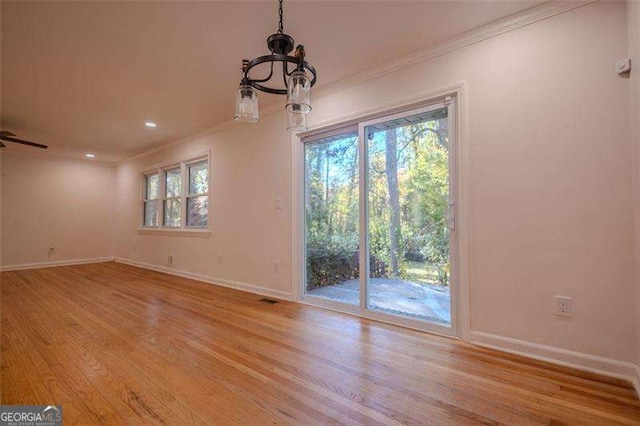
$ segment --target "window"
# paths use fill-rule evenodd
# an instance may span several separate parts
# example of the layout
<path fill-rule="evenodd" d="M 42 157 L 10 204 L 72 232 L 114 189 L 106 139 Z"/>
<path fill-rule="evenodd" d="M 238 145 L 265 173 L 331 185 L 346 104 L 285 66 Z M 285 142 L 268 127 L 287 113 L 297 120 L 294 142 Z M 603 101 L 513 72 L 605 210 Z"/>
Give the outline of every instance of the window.
<path fill-rule="evenodd" d="M 164 219 L 163 223 L 165 227 L 181 227 L 181 210 L 180 206 L 181 202 L 181 171 L 180 167 L 175 169 L 167 170 L 164 172 L 165 180 L 165 192 L 163 202 Z"/>
<path fill-rule="evenodd" d="M 208 163 L 205 161 L 200 162 L 188 165 L 189 185 L 187 200 L 187 227 L 206 227 L 208 223 Z"/>
<path fill-rule="evenodd" d="M 145 175 L 144 211 L 144 226 L 155 227 L 153 226 L 158 226 L 158 212 L 159 174 L 157 173 Z"/>
<path fill-rule="evenodd" d="M 143 174 L 143 227 L 148 228 L 182 229 L 187 228 L 206 228 L 208 224 L 209 178 L 208 159 L 201 158 L 158 168 Z"/>

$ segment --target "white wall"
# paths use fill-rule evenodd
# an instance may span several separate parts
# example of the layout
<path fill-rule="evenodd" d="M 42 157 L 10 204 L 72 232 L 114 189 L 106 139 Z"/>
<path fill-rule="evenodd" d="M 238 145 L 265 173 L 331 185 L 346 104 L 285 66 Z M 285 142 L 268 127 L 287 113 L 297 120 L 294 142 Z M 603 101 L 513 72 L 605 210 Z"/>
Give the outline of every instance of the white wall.
<path fill-rule="evenodd" d="M 469 269 L 471 298 L 471 329 L 492 334 L 630 362 L 635 356 L 632 292 L 633 257 L 630 148 L 628 134 L 627 82 L 612 71 L 613 62 L 626 54 L 625 7 L 623 3 L 593 4 L 532 25 L 315 102 L 314 120 L 335 117 L 420 90 L 427 90 L 465 81 L 467 139 L 462 141 L 468 154 Z M 550 314 L 555 294 L 573 296 L 574 320 L 562 321 Z"/>
<path fill-rule="evenodd" d="M 0 264 L 4 269 L 20 265 L 67 261 L 114 256 L 114 220 L 113 216 L 115 168 L 86 161 L 67 159 L 26 151 L 13 151 L 6 149 L 0 154 L 1 170 L 1 225 Z M 49 252 L 50 243 L 55 245 L 55 251 Z"/>
<path fill-rule="evenodd" d="M 460 82 L 465 83 L 464 136 L 462 143 L 467 154 L 465 198 L 468 236 L 471 331 L 627 362 L 636 360 L 635 292 L 631 145 L 629 135 L 628 80 L 617 77 L 612 64 L 627 53 L 626 6 L 621 2 L 603 2 L 585 6 L 373 80 L 315 99 L 310 123 L 339 122 L 345 116 Z M 300 282 L 291 272 L 291 219 L 289 210 L 274 210 L 273 199 L 281 197 L 289 208 L 292 197 L 290 139 L 284 130 L 285 116 L 281 111 L 263 118 L 256 126 L 234 125 L 216 133 L 179 144 L 154 155 L 124 163 L 117 168 L 118 214 L 117 256 L 164 267 L 167 252 L 176 255 L 175 269 L 288 293 Z M 210 148 L 213 163 L 212 236 L 206 239 L 137 234 L 139 171 L 146 166 L 200 151 Z M 574 318 L 564 321 L 552 315 L 553 295 L 573 296 Z M 283 262 L 280 274 L 272 272 L 273 260 Z M 216 265 L 217 255 L 224 256 L 225 264 Z"/>
<path fill-rule="evenodd" d="M 167 266 L 166 254 L 174 254 L 174 265 L 170 268 L 215 278 L 219 281 L 231 281 L 249 286 L 256 286 L 273 295 L 287 298 L 291 291 L 290 228 L 291 216 L 289 207 L 291 170 L 289 136 L 279 115 L 266 116 L 257 126 L 233 126 L 209 136 L 184 144 L 180 144 L 161 152 L 122 164 L 117 170 L 118 224 L 117 256 L 156 265 Z M 211 174 L 210 229 L 212 234 L 210 238 L 142 235 L 137 233 L 140 220 L 140 171 L 150 166 L 170 162 L 207 151 L 211 151 Z M 275 209 L 275 198 L 285 199 L 285 209 Z M 274 273 L 273 262 L 280 262 L 280 273 Z M 221 266 L 218 261 L 219 256 L 224 258 Z"/>

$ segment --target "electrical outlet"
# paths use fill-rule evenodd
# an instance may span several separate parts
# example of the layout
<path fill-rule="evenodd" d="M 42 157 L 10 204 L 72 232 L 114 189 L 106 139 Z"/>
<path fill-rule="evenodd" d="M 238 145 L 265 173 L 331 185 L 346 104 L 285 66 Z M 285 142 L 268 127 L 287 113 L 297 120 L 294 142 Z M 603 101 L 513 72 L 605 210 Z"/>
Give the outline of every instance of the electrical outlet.
<path fill-rule="evenodd" d="M 167 256 L 167 264 L 169 265 L 173 265 L 174 263 L 174 259 L 173 255 L 169 254 Z"/>
<path fill-rule="evenodd" d="M 558 316 L 571 317 L 572 315 L 572 298 L 563 296 L 555 296 L 554 314 Z"/>
<path fill-rule="evenodd" d="M 283 209 L 283 199 L 279 198 L 278 198 L 276 199 L 275 200 L 275 208 L 278 209 Z"/>
<path fill-rule="evenodd" d="M 280 262 L 277 261 L 273 263 L 273 268 L 275 273 L 280 273 Z"/>
<path fill-rule="evenodd" d="M 218 258 L 218 264 L 221 265 L 223 264 L 223 256 L 219 255 Z"/>

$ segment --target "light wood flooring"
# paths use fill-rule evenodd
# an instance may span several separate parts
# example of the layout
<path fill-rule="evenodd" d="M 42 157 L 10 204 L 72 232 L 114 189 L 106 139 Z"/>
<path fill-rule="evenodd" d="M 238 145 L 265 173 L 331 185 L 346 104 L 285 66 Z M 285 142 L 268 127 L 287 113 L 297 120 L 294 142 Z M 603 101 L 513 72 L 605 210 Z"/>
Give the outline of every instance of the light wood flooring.
<path fill-rule="evenodd" d="M 1 404 L 62 404 L 65 424 L 85 423 L 126 424 L 156 423 L 177 424 L 366 424 L 377 425 L 408 424 L 640 424 L 640 405 L 629 383 L 476 347 L 461 342 L 291 302 L 264 303 L 255 295 L 110 262 L 106 263 L 1 273 Z"/>

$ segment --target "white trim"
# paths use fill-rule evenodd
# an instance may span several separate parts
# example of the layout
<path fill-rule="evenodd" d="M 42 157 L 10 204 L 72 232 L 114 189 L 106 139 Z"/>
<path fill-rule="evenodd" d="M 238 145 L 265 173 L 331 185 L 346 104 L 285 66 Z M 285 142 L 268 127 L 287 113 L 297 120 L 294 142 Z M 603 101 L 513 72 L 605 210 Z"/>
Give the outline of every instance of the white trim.
<path fill-rule="evenodd" d="M 100 257 L 96 258 L 76 259 L 57 261 L 51 261 L 32 263 L 27 264 L 9 265 L 0 266 L 0 271 L 11 271 L 43 268 L 76 265 L 96 263 L 109 262 L 114 260 L 114 257 Z"/>
<path fill-rule="evenodd" d="M 458 332 L 460 337 L 465 341 L 470 340 L 471 318 L 471 307 L 469 265 L 469 225 L 472 215 L 469 197 L 471 184 L 469 178 L 471 171 L 470 150 L 468 146 L 468 120 L 465 85 L 461 82 L 455 90 L 455 116 L 450 123 L 455 126 L 456 142 L 456 175 L 457 205 L 456 214 L 457 258 L 458 262 L 457 267 L 457 298 Z"/>
<path fill-rule="evenodd" d="M 32 157 L 41 157 L 46 158 L 51 161 L 73 161 L 87 165 L 94 165 L 109 168 L 116 168 L 118 160 L 104 160 L 97 158 L 100 154 L 99 152 L 95 152 L 96 157 L 90 159 L 85 156 L 86 150 L 71 152 L 57 152 L 51 147 L 48 149 L 39 149 L 37 150 L 25 147 L 21 148 L 16 146 L 7 150 L 3 148 L 3 153 L 8 152 L 12 155 L 15 154 L 24 155 Z"/>
<path fill-rule="evenodd" d="M 369 213 L 369 168 L 368 141 L 365 132 L 364 122 L 358 122 L 358 137 L 357 141 L 358 155 L 358 190 L 359 200 L 358 204 L 359 214 L 359 221 L 358 225 L 359 241 L 359 313 L 366 315 L 371 313 L 367 306 L 370 296 L 370 288 L 368 285 L 370 273 L 370 258 Z M 309 297 L 304 289 L 305 297 Z M 303 287 L 307 283 L 306 278 Z M 396 318 L 390 317 L 390 320 Z"/>
<path fill-rule="evenodd" d="M 415 330 L 426 333 L 433 334 L 458 340 L 459 337 L 451 334 L 451 328 L 437 323 L 428 322 L 394 315 L 390 315 L 382 311 L 366 310 L 361 310 L 359 305 L 353 305 L 340 302 L 315 296 L 305 295 L 304 299 L 298 301 L 298 303 L 329 310 L 358 317 L 378 322 Z M 425 324 L 429 324 L 429 329 L 425 328 Z"/>
<path fill-rule="evenodd" d="M 297 135 L 304 144 L 310 143 L 314 143 L 319 139 L 323 139 L 340 135 L 341 136 L 352 131 L 355 137 L 358 133 L 358 121 L 356 121 L 352 124 L 342 125 L 335 126 L 331 128 L 324 127 L 315 131 L 306 131 Z"/>
<path fill-rule="evenodd" d="M 635 373 L 631 381 L 638 397 L 640 400 L 640 365 L 635 365 L 634 372 Z"/>
<path fill-rule="evenodd" d="M 183 157 L 176 161 L 161 163 L 143 168 L 139 170 L 140 190 L 138 234 L 160 234 L 169 235 L 168 232 L 174 232 L 173 236 L 191 236 L 195 233 L 199 233 L 203 236 L 210 236 L 209 227 L 210 211 L 207 212 L 207 227 L 195 227 L 187 226 L 188 198 L 195 196 L 207 196 L 209 201 L 211 200 L 211 151 L 207 149 L 201 153 Z M 206 194 L 189 194 L 189 166 L 199 163 L 207 164 L 208 189 Z M 168 200 L 179 200 L 181 204 L 180 209 L 180 226 L 165 226 L 165 205 Z M 167 172 L 179 170 L 181 179 L 180 192 L 179 197 L 167 197 Z M 158 225 L 145 226 L 145 205 L 150 202 L 157 202 Z M 158 174 L 158 198 L 147 200 L 147 177 Z"/>
<path fill-rule="evenodd" d="M 409 54 L 384 64 L 359 73 L 322 87 L 312 93 L 315 98 L 334 93 L 392 73 L 409 67 L 461 49 L 517 29 L 598 1 L 599 0 L 585 0 L 583 1 L 549 1 L 542 4 L 491 22 L 474 29 L 421 50 Z"/>
<path fill-rule="evenodd" d="M 631 383 L 636 391 L 636 396 L 637 394 L 638 399 L 640 399 L 640 365 L 634 365 L 634 373 L 632 377 L 631 378 Z"/>
<path fill-rule="evenodd" d="M 290 208 L 291 210 L 291 258 L 292 262 L 291 279 L 291 289 L 293 294 L 294 300 L 300 302 L 303 296 L 302 287 L 301 279 L 304 283 L 306 271 L 304 267 L 304 257 L 303 253 L 304 241 L 304 175 L 305 171 L 304 148 L 300 138 L 295 134 L 291 134 L 291 148 L 290 153 L 291 157 L 290 162 L 291 166 L 291 196 L 292 200 Z"/>
<path fill-rule="evenodd" d="M 460 162 L 458 156 L 459 149 L 457 100 L 457 96 L 453 95 L 445 98 L 444 104 L 447 108 L 448 120 L 448 133 L 450 142 L 448 163 L 449 181 L 449 199 L 447 215 L 447 225 L 449 228 L 449 242 L 450 246 L 449 251 L 451 271 L 450 276 L 450 311 L 452 332 L 458 337 L 461 335 L 460 328 L 460 302 L 459 298 L 460 294 L 459 267 L 460 260 L 459 251 L 459 237 L 458 232 L 459 226 L 458 213 L 460 210 L 460 199 L 459 194 L 460 180 L 459 176 Z M 452 224 L 448 222 L 452 220 Z"/>
<path fill-rule="evenodd" d="M 164 273 L 185 278 L 191 279 L 211 284 L 265 296 L 277 298 L 283 300 L 292 301 L 293 297 L 291 293 L 278 290 L 274 290 L 246 283 L 207 276 L 182 270 L 178 270 L 168 267 L 159 266 L 147 263 L 119 257 L 114 257 L 114 261 L 132 266 Z"/>
<path fill-rule="evenodd" d="M 417 105 L 412 104 L 380 114 L 374 118 L 360 121 L 358 125 L 360 169 L 360 246 L 365 249 L 360 251 L 360 312 L 367 312 L 367 317 L 382 320 L 389 316 L 388 322 L 451 337 L 459 337 L 458 306 L 457 259 L 457 229 L 450 230 L 450 262 L 452 269 L 450 291 L 451 297 L 450 310 L 451 320 L 449 327 L 428 321 L 417 321 L 409 317 L 398 316 L 373 310 L 367 306 L 369 288 L 366 284 L 370 275 L 369 219 L 368 196 L 369 192 L 368 143 L 365 133 L 367 127 L 404 117 L 441 109 L 447 109 L 448 119 L 455 124 L 449 127 L 449 139 L 450 149 L 448 162 L 449 166 L 449 186 L 450 200 L 457 204 L 457 171 L 456 146 L 458 142 L 456 131 L 455 93 L 451 93 L 431 99 L 425 99 Z"/>
<path fill-rule="evenodd" d="M 169 170 L 173 168 L 179 168 L 181 165 L 181 163 L 191 164 L 199 162 L 204 161 L 210 162 L 210 149 L 206 149 L 190 155 L 185 155 L 177 159 L 170 161 L 166 161 L 149 165 L 140 169 L 141 174 L 150 173 L 161 172 L 165 170 Z"/>
<path fill-rule="evenodd" d="M 134 160 L 146 157 L 155 153 L 163 151 L 171 147 L 200 138 L 221 132 L 225 129 L 238 124 L 235 120 L 231 119 L 216 125 L 211 126 L 173 138 L 161 141 L 147 149 L 142 149 L 129 156 L 115 162 L 111 165 L 119 166 Z M 271 108 L 274 113 L 277 109 L 275 108 Z"/>
<path fill-rule="evenodd" d="M 364 250 L 360 250 L 360 304 L 356 307 L 339 303 L 305 294 L 304 285 L 306 281 L 304 264 L 305 258 L 303 251 L 305 234 L 304 229 L 304 144 L 313 142 L 310 138 L 341 129 L 358 126 L 359 171 L 361 176 L 359 190 L 360 206 L 367 206 L 367 180 L 361 177 L 367 175 L 366 162 L 366 150 L 363 132 L 365 126 L 414 112 L 446 107 L 449 113 L 450 129 L 454 148 L 450 154 L 451 194 L 452 200 L 458 211 L 467 204 L 461 199 L 463 193 L 461 186 L 467 183 L 459 173 L 467 164 L 460 146 L 462 140 L 461 111 L 464 83 L 458 83 L 449 86 L 414 95 L 370 108 L 344 116 L 331 118 L 316 126 L 311 130 L 302 134 L 292 135 L 292 262 L 292 290 L 296 301 L 351 314 L 358 314 L 364 318 L 377 320 L 450 337 L 467 339 L 469 327 L 469 300 L 467 264 L 467 238 L 460 239 L 467 231 L 467 215 L 461 215 L 456 220 L 456 229 L 452 231 L 451 261 L 454 268 L 451 279 L 457 282 L 452 286 L 451 323 L 449 327 L 433 322 L 397 316 L 366 308 L 367 288 L 362 277 L 367 277 L 369 268 L 369 255 Z M 366 207 L 359 210 L 360 247 L 368 247 L 368 220 Z"/>
<path fill-rule="evenodd" d="M 204 227 L 200 229 L 191 227 L 189 228 L 174 228 L 166 227 L 162 228 L 152 227 L 142 228 L 137 230 L 138 234 L 145 235 L 179 236 L 184 237 L 191 237 L 208 238 L 213 234 Z"/>
<path fill-rule="evenodd" d="M 471 344 L 559 365 L 629 381 L 634 387 L 640 398 L 640 366 L 635 364 L 534 343 L 512 338 L 472 330 L 468 340 Z M 216 278 L 118 257 L 100 257 L 94 258 L 68 260 L 4 266 L 0 266 L 0 271 L 4 272 L 21 270 L 108 262 L 113 261 L 140 268 L 147 269 L 234 289 L 290 301 L 296 299 L 293 294 L 277 290 L 273 290 L 245 283 Z M 376 315 L 365 315 L 346 309 L 344 305 L 327 303 L 323 308 L 404 327 L 420 329 L 404 323 L 400 324 L 385 317 L 381 318 Z M 304 305 L 318 306 L 308 301 L 298 301 Z M 440 334 L 436 330 L 429 333 Z"/>
<path fill-rule="evenodd" d="M 498 20 L 488 23 L 477 28 L 429 47 L 384 64 L 314 89 L 313 98 L 319 98 L 394 72 L 401 69 L 453 52 L 480 42 L 584 6 L 597 1 L 598 0 L 584 0 L 580 1 L 549 1 Z M 221 123 L 164 143 L 160 143 L 154 147 L 139 152 L 114 163 L 116 165 L 121 165 L 133 160 L 147 156 L 184 142 L 211 135 L 238 124 L 231 119 Z M 260 114 L 264 117 L 283 109 L 283 105 L 280 101 L 261 109 Z"/>
<path fill-rule="evenodd" d="M 379 104 L 372 107 L 357 110 L 349 114 L 342 114 L 338 117 L 333 117 L 314 123 L 310 126 L 308 131 L 300 135 L 303 138 L 318 133 L 322 133 L 323 129 L 330 130 L 336 128 L 345 127 L 354 124 L 375 119 L 385 115 L 391 115 L 443 102 L 447 96 L 457 96 L 464 90 L 465 82 L 458 82 L 446 86 L 421 92 L 416 92 L 412 95 L 396 99 L 392 101 Z"/>
<path fill-rule="evenodd" d="M 475 345 L 534 359 L 580 370 L 629 381 L 634 385 L 636 391 L 640 396 L 640 368 L 632 363 L 612 359 L 554 347 L 488 333 L 477 331 L 471 331 L 469 343 Z"/>

